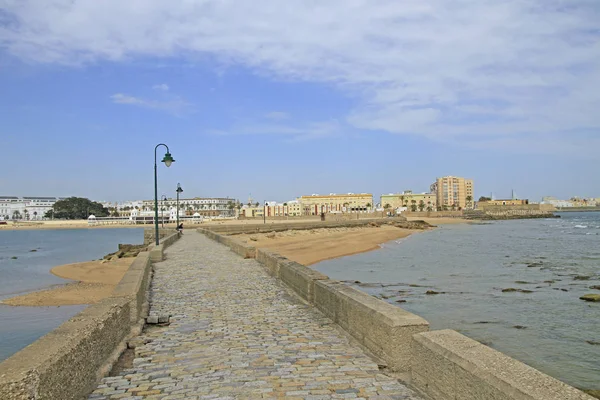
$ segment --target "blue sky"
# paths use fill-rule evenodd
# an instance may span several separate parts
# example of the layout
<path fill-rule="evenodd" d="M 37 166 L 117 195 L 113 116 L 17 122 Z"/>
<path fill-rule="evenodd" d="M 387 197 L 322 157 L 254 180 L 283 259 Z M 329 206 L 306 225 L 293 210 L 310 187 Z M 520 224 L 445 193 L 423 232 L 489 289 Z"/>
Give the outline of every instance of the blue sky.
<path fill-rule="evenodd" d="M 405 190 L 426 191 L 436 176 L 455 175 L 474 178 L 476 197 L 492 192 L 498 197 L 509 196 L 513 188 L 519 196 L 538 200 L 542 195 L 600 197 L 600 5 L 597 0 L 558 0 L 460 1 L 334 0 L 327 2 L 258 0 L 136 1 L 0 0 L 0 139 L 5 167 L 0 177 L 0 195 L 73 195 L 112 201 L 153 197 L 153 150 L 156 143 L 167 142 L 176 161 L 171 168 L 159 168 L 159 194 L 173 195 L 179 181 L 186 196 L 227 196 L 246 200 L 250 194 L 257 200 L 285 200 L 312 193 L 371 192 L 375 195 Z"/>

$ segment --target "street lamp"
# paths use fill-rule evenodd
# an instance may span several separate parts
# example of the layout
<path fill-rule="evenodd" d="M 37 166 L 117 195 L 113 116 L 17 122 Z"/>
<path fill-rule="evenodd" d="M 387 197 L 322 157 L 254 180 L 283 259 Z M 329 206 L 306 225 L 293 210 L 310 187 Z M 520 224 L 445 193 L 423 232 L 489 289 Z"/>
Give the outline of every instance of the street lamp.
<path fill-rule="evenodd" d="M 161 227 L 164 228 L 164 202 L 167 198 L 166 195 L 163 194 L 161 197 Z"/>
<path fill-rule="evenodd" d="M 266 214 L 267 202 L 266 200 L 264 201 L 263 216 L 264 224 L 266 224 Z"/>
<path fill-rule="evenodd" d="M 154 217 L 155 233 L 155 241 L 156 245 L 159 245 L 159 239 L 158 216 L 158 206 L 157 183 L 157 148 L 160 146 L 164 146 L 167 150 L 161 162 L 164 162 L 166 167 L 170 167 L 173 162 L 175 161 L 172 157 L 166 144 L 161 143 L 155 146 L 155 152 L 154 175 L 154 203 L 155 213 Z"/>
<path fill-rule="evenodd" d="M 176 222 L 178 228 L 179 226 L 179 196 L 183 191 L 183 189 L 181 187 L 180 182 L 179 184 L 178 182 L 176 191 L 177 195 L 176 215 Z"/>

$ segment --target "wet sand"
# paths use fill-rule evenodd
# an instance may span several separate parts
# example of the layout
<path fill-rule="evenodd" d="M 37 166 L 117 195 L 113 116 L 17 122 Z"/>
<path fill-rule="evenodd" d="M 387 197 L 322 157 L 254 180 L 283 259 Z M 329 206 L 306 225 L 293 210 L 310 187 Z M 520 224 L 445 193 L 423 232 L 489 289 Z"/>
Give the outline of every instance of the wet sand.
<path fill-rule="evenodd" d="M 59 266 L 52 269 L 51 273 L 59 277 L 75 281 L 48 289 L 5 299 L 2 304 L 17 306 L 57 306 L 91 304 L 95 303 L 110 295 L 135 258 L 123 258 L 113 261 L 92 261 Z"/>
<path fill-rule="evenodd" d="M 265 234 L 247 234 L 235 236 L 259 248 L 267 248 L 303 265 L 311 265 L 326 260 L 366 252 L 380 248 L 381 244 L 393 240 L 400 239 L 420 230 L 403 229 L 388 225 L 377 227 L 361 227 L 320 229 L 289 231 Z"/>

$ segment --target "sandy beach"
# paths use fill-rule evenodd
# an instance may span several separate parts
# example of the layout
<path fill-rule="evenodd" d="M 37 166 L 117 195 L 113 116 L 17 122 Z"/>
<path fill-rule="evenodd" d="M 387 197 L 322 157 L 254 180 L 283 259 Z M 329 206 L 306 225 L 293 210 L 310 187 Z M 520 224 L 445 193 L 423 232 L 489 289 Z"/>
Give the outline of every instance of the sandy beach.
<path fill-rule="evenodd" d="M 390 225 L 303 230 L 264 234 L 238 235 L 243 240 L 251 243 L 258 248 L 267 248 L 283 255 L 290 259 L 305 265 L 311 265 L 321 261 L 379 249 L 384 242 L 400 239 L 420 230 L 398 228 Z M 59 277 L 73 281 L 53 288 L 5 299 L 2 303 L 15 306 L 52 306 L 92 304 L 110 295 L 135 258 L 123 258 L 113 261 L 93 261 L 59 266 L 52 268 L 51 273 Z M 16 227 L 8 224 L 8 229 L 67 229 L 88 228 L 87 221 L 44 221 L 44 223 L 32 225 L 28 224 Z M 467 221 L 459 218 L 412 218 L 408 220 L 424 220 L 432 225 L 463 223 Z M 258 220 L 248 220 L 246 221 L 213 221 L 202 225 L 227 223 L 258 224 L 263 222 Z M 107 225 L 89 228 L 111 227 L 143 227 L 140 225 Z M 187 229 L 192 229 L 201 225 L 189 224 Z M 273 223 L 283 223 L 289 221 L 281 220 Z M 7 225 L 1 227 L 7 230 Z"/>
<path fill-rule="evenodd" d="M 51 269 L 51 273 L 62 278 L 74 281 L 63 285 L 6 299 L 1 304 L 16 306 L 59 306 L 70 305 L 93 304 L 110 295 L 135 258 L 122 258 L 114 261 L 93 261 L 63 265 Z"/>
<path fill-rule="evenodd" d="M 246 234 L 237 236 L 258 248 L 267 248 L 301 264 L 310 265 L 326 260 L 379 249 L 381 244 L 393 240 L 400 239 L 420 230 L 403 229 L 388 225 L 377 227 L 361 227 L 320 229 L 289 231 L 265 234 Z"/>
<path fill-rule="evenodd" d="M 26 230 L 49 229 L 93 229 L 116 228 L 152 228 L 153 224 L 127 224 L 123 223 L 102 225 L 90 225 L 87 220 L 50 220 L 46 221 L 20 221 L 16 223 L 10 221 L 5 225 L 0 225 L 0 230 Z M 259 218 L 257 219 L 243 219 L 239 220 L 235 219 L 204 221 L 201 223 L 193 223 L 190 221 L 184 221 L 184 229 L 192 229 L 208 225 L 252 225 L 263 224 L 263 220 Z M 427 218 L 413 217 L 407 217 L 408 221 L 423 220 L 433 225 L 464 223 L 468 221 L 462 218 L 434 217 Z M 293 223 L 297 222 L 300 223 L 310 221 L 316 222 L 319 220 L 307 218 L 290 218 L 292 219 L 270 220 L 266 220 L 270 224 Z M 164 226 L 170 228 L 175 228 L 175 224 L 166 224 L 165 222 Z M 384 217 L 379 220 L 385 220 Z"/>

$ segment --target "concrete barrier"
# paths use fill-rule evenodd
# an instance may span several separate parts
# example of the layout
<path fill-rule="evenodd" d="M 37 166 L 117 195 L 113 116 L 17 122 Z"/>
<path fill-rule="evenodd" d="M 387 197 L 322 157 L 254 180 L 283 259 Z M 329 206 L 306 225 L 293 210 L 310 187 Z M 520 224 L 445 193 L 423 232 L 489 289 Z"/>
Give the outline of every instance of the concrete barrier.
<path fill-rule="evenodd" d="M 282 262 L 278 263 L 279 267 L 279 278 L 305 300 L 314 305 L 315 281 L 330 279 L 326 275 L 298 263 L 288 260 L 288 262 Z"/>
<path fill-rule="evenodd" d="M 126 346 L 126 340 L 140 333 L 148 307 L 148 289 L 151 277 L 151 260 L 152 252 L 157 255 L 158 261 L 162 260 L 163 250 L 179 238 L 179 234 L 175 233 L 164 238 L 159 246 L 150 246 L 150 252 L 140 252 L 116 287 L 110 297 L 88 307 L 54 330 L 4 361 L 0 363 L 0 399 L 5 400 L 46 399 L 82 399 L 95 389 L 99 380 L 108 373 Z"/>
<path fill-rule="evenodd" d="M 256 249 L 256 257 L 257 261 L 263 265 L 267 270 L 270 275 L 274 277 L 279 278 L 279 271 L 282 264 L 290 262 L 290 260 L 282 256 L 267 249 Z"/>
<path fill-rule="evenodd" d="M 326 228 L 364 226 L 374 222 L 386 223 L 387 222 L 401 222 L 407 219 L 403 217 L 396 217 L 394 218 L 373 218 L 344 221 L 316 221 L 296 222 L 282 223 L 260 224 L 214 225 L 207 226 L 201 229 L 209 230 L 216 233 L 228 235 L 255 233 L 266 233 L 274 231 L 299 230 Z"/>
<path fill-rule="evenodd" d="M 391 370 L 398 372 L 406 372 L 410 371 L 412 353 L 411 351 L 412 339 L 413 334 L 429 331 L 429 323 L 422 318 L 411 313 L 337 281 L 327 280 L 321 280 L 314 283 L 314 304 L 322 312 L 349 333 L 378 357 L 385 360 Z"/>
<path fill-rule="evenodd" d="M 177 240 L 181 235 L 177 232 L 172 232 L 170 235 L 166 236 L 160 240 L 160 244 L 158 246 L 154 244 L 149 246 L 150 260 L 152 263 L 163 261 L 164 257 L 164 250 Z"/>
<path fill-rule="evenodd" d="M 535 369 L 460 334 L 452 330 L 440 330 L 413 335 L 412 384 L 421 391 L 435 400 L 471 400 L 475 399 L 530 400 L 594 400 L 590 396 Z"/>
<path fill-rule="evenodd" d="M 115 288 L 112 294 L 113 297 L 118 297 L 127 298 L 131 303 L 131 323 L 135 324 L 139 323 L 141 318 L 147 314 L 148 304 L 148 288 L 150 283 L 151 267 L 150 252 L 140 252 L 119 283 Z"/>
<path fill-rule="evenodd" d="M 125 298 L 107 298 L 100 302 L 90 306 L 56 329 L 14 355 L 0 364 L 0 398 L 4 400 L 57 399 L 81 399 L 94 390 L 99 380 L 109 369 L 124 348 L 124 341 L 130 332 L 130 301 Z"/>

